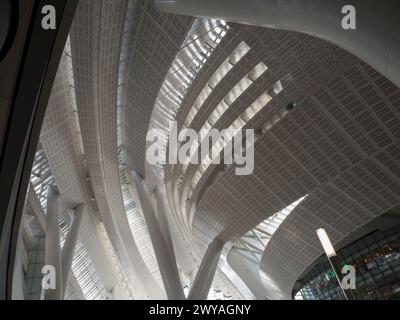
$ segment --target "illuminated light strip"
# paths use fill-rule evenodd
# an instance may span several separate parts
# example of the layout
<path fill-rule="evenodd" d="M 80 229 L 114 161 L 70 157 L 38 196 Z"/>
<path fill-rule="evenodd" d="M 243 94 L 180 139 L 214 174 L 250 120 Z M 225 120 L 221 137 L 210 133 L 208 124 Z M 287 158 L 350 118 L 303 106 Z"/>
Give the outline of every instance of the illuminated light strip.
<path fill-rule="evenodd" d="M 214 89 L 228 73 L 233 67 L 236 64 L 243 58 L 250 49 L 250 48 L 245 42 L 241 42 L 233 51 L 230 55 L 220 66 L 214 73 L 210 78 L 208 82 L 204 87 L 197 98 L 189 112 L 185 121 L 185 126 L 188 127 L 190 126 L 197 113 L 200 109 L 205 101 Z"/>
<path fill-rule="evenodd" d="M 231 105 L 240 97 L 242 93 L 246 91 L 250 85 L 256 81 L 268 68 L 263 62 L 261 62 L 257 65 L 231 89 L 212 112 L 209 117 L 203 125 L 199 132 L 199 141 L 195 141 L 192 145 L 191 151 L 198 149 L 201 143 L 216 123 L 222 116 Z M 196 153 L 189 152 L 191 153 L 186 157 L 185 163 L 182 167 L 182 172 L 184 175 L 191 160 L 191 156 Z"/>

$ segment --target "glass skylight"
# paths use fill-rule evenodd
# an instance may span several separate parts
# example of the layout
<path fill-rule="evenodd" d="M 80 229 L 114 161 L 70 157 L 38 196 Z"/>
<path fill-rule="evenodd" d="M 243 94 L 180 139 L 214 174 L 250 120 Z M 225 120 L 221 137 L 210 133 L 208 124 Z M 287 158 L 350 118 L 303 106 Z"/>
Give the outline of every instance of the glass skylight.
<path fill-rule="evenodd" d="M 184 98 L 187 92 L 197 75 L 220 42 L 226 36 L 229 26 L 225 21 L 210 19 L 199 19 L 195 20 L 190 31 L 189 31 L 170 68 L 158 94 L 151 118 L 149 129 L 157 129 L 163 135 L 160 139 L 160 144 L 167 149 L 169 133 L 169 122 L 175 119 Z M 212 89 L 207 86 L 199 98 L 201 103 L 197 107 L 193 106 L 195 115 L 200 107 L 209 94 Z M 162 164 L 151 165 L 154 172 L 161 177 L 164 175 L 164 169 Z M 121 63 L 120 73 L 123 73 L 123 64 Z M 124 112 L 123 108 L 120 108 L 120 113 Z M 123 46 L 130 47 L 127 43 Z"/>
<path fill-rule="evenodd" d="M 237 118 L 235 120 L 227 130 L 227 135 L 218 139 L 217 142 L 212 145 L 211 152 L 211 159 L 210 154 L 206 156 L 207 157 L 200 162 L 202 162 L 192 180 L 191 185 L 192 190 L 194 189 L 204 173 L 211 164 L 216 156 L 220 154 L 229 143 L 230 143 L 234 136 L 232 133 L 243 128 L 246 124 L 249 121 L 269 103 L 273 98 L 265 92 L 259 97 Z M 183 170 L 187 170 L 184 166 Z"/>
<path fill-rule="evenodd" d="M 202 90 L 188 114 L 185 122 L 185 126 L 189 127 L 194 118 L 201 107 L 212 91 L 228 73 L 232 69 L 234 65 L 238 63 L 250 49 L 250 48 L 245 42 L 241 42 L 233 51 L 230 55 L 221 65 L 214 73 L 210 78 L 208 82 Z"/>
<path fill-rule="evenodd" d="M 243 92 L 247 90 L 250 85 L 256 80 L 268 69 L 266 65 L 261 61 L 259 64 L 249 71 L 249 73 L 236 84 L 226 95 L 212 112 L 209 117 L 200 130 L 199 138 L 200 142 L 205 138 L 207 134 L 226 111 L 240 96 Z M 241 118 L 237 122 L 232 124 L 232 128 L 238 127 L 242 128 L 245 124 Z M 193 154 L 190 154 L 185 162 L 185 163 L 189 163 Z M 187 166 L 182 166 L 182 173 L 185 174 Z M 255 80 L 249 79 L 251 74 Z M 193 186 L 193 180 L 191 184 Z"/>
<path fill-rule="evenodd" d="M 232 69 L 233 65 L 229 60 L 230 59 L 228 59 L 224 61 L 214 74 L 212 78 L 210 79 L 208 83 L 208 87 L 214 89 L 218 84 L 231 69 Z M 207 86 L 203 89 L 206 90 Z"/>
<path fill-rule="evenodd" d="M 249 77 L 250 76 L 246 76 L 237 83 L 229 92 L 225 97 L 224 99 L 225 101 L 228 105 L 232 105 L 242 93 L 248 89 L 253 82 Z M 226 111 L 226 110 L 227 109 L 223 110 Z"/>

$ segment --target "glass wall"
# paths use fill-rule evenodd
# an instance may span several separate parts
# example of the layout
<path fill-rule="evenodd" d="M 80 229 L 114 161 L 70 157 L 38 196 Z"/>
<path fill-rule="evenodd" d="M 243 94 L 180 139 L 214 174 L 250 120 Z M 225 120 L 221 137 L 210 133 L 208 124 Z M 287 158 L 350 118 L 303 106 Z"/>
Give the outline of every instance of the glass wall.
<path fill-rule="evenodd" d="M 24 272 L 25 284 L 25 300 L 42 300 L 44 292 L 42 289 L 42 282 L 41 284 L 43 278 L 42 269 L 45 263 L 45 235 L 40 235 L 35 238 L 37 242 L 35 246 L 28 250 L 28 264 L 27 269 L 25 274 Z"/>
<path fill-rule="evenodd" d="M 338 256 L 343 265 L 354 265 L 356 272 L 356 289 L 353 291 L 357 299 L 365 299 L 369 300 L 382 299 L 400 299 L 400 224 L 384 231 L 375 231 L 345 247 L 338 252 Z M 296 299 L 300 298 L 300 294 L 303 300 L 320 300 L 343 299 L 337 281 L 326 257 L 322 256 L 319 261 L 299 282 L 304 284 L 301 289 L 295 293 Z"/>

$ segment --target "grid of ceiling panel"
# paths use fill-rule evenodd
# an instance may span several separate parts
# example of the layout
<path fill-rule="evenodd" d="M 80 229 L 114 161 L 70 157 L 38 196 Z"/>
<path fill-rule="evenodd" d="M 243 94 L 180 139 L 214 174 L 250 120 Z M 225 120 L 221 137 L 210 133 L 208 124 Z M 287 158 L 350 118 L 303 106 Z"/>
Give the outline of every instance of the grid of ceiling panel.
<path fill-rule="evenodd" d="M 276 73 L 276 65 L 274 60 L 271 65 L 270 71 L 271 69 L 271 71 Z M 256 34 L 258 33 L 253 31 L 253 35 Z M 266 32 L 264 31 L 263 31 L 264 33 Z M 252 40 L 253 42 L 255 41 L 253 40 Z M 280 73 L 283 74 L 283 72 Z M 294 36 L 293 38 L 295 38 Z M 269 40 L 271 40 L 270 38 Z M 287 89 L 286 87 L 285 89 Z M 259 44 L 258 45 L 259 47 Z M 315 45 L 314 46 L 315 48 Z"/>
<path fill-rule="evenodd" d="M 241 112 L 245 112 L 244 107 L 246 107 L 246 100 L 248 107 L 254 100 L 254 96 L 262 95 L 259 90 L 264 90 L 267 88 L 272 88 L 272 86 L 277 79 L 274 79 L 274 75 L 267 72 L 265 76 L 261 77 L 258 82 L 247 90 L 250 92 L 244 91 L 231 107 L 226 110 L 226 115 L 223 114 L 217 122 L 217 128 L 222 129 L 228 127 L 237 120 Z M 243 73 L 243 71 L 248 72 L 248 68 L 257 64 L 260 60 L 261 52 L 260 48 L 256 48 L 256 50 L 251 50 L 251 55 L 247 58 L 243 59 L 243 63 L 240 68 L 231 74 L 229 78 L 225 81 L 224 85 L 218 89 L 223 90 L 222 88 L 231 89 L 236 77 Z M 179 179 L 177 185 L 180 185 L 180 196 L 185 207 L 187 197 L 192 198 L 190 196 L 192 192 L 188 192 L 188 188 L 183 188 L 183 186 L 188 185 L 188 181 L 192 181 L 192 178 L 196 173 L 192 167 L 183 178 L 186 181 L 179 183 Z M 198 125 L 201 121 L 205 121 L 204 116 L 213 112 L 213 108 L 215 108 L 215 102 L 219 95 L 222 99 L 221 93 L 218 94 L 214 98 L 207 101 L 208 106 L 203 114 L 198 117 L 197 124 L 193 124 L 195 129 L 199 129 Z M 281 78 L 289 78 L 284 73 Z M 190 207 L 186 211 L 186 215 L 190 211 Z M 175 175 L 180 171 L 174 170 Z M 197 180 L 200 176 L 199 171 L 197 177 Z M 190 201 L 194 201 L 191 198 Z M 226 126 L 224 127 L 223 122 Z"/>
<path fill-rule="evenodd" d="M 133 26 L 129 33 L 129 53 L 126 63 L 127 67 L 124 79 L 125 114 L 124 143 L 128 157 L 128 165 L 138 171 L 141 175 L 145 176 L 145 156 L 146 135 L 148 130 L 153 109 L 160 89 L 171 65 L 195 20 L 191 17 L 179 16 L 159 12 L 154 6 L 153 1 L 137 1 L 137 6 L 132 18 Z"/>
<path fill-rule="evenodd" d="M 269 78 L 265 78 L 257 88 L 268 88 L 268 90 L 262 93 L 255 101 L 251 100 L 247 97 L 240 101 L 236 101 L 239 103 L 234 107 L 226 110 L 235 109 L 240 106 L 236 112 L 231 114 L 222 121 L 218 120 L 217 126 L 224 129 L 224 122 L 228 129 L 237 130 L 247 128 L 258 128 L 260 134 L 264 134 L 285 117 L 289 112 L 287 108 L 283 106 L 276 107 L 277 104 L 271 102 L 272 98 L 267 92 L 274 95 L 275 99 L 279 99 L 279 94 L 283 89 L 276 91 Z M 190 204 L 186 211 L 192 211 L 191 206 L 195 205 L 196 198 L 191 195 L 196 191 L 198 196 L 202 189 L 211 183 L 209 177 L 213 175 L 212 180 L 215 180 L 220 173 L 222 167 L 217 164 L 212 164 L 211 158 L 206 159 L 207 161 L 201 165 L 195 173 L 192 172 L 184 178 L 191 183 L 186 182 L 186 186 L 183 190 L 182 198 L 185 199 L 188 195 Z M 221 152 L 227 144 L 226 138 L 214 144 L 215 148 Z M 259 118 L 268 120 L 260 126 L 253 119 L 258 113 L 262 114 Z M 281 79 L 285 79 L 285 85 L 291 80 L 290 76 L 286 75 Z M 211 167 L 219 168 L 216 174 L 211 172 L 213 170 L 206 170 Z M 245 101 L 249 101 L 250 105 L 246 109 L 242 109 Z M 254 91 L 247 95 L 253 100 Z M 232 146 L 227 145 L 228 152 L 231 152 Z M 255 141 L 258 139 L 259 133 L 255 137 Z M 193 175 L 192 181 L 189 179 Z M 197 185 L 201 185 L 200 189 Z M 281 81 L 278 81 L 281 86 Z M 269 107 L 264 109 L 267 105 Z M 247 146 L 249 149 L 251 146 Z"/>
<path fill-rule="evenodd" d="M 203 124 L 210 127 L 209 120 L 214 124 L 218 122 L 220 118 L 224 118 L 224 114 L 228 109 L 233 109 L 237 102 L 244 94 L 247 91 L 254 87 L 254 82 L 264 73 L 267 68 L 252 52 L 245 43 L 246 42 L 229 39 L 225 45 L 217 55 L 210 60 L 215 60 L 221 64 L 217 65 L 211 61 L 209 67 L 208 74 L 215 75 L 219 67 L 231 58 L 234 62 L 230 71 L 225 74 L 212 90 L 201 101 L 201 109 L 194 109 L 202 112 L 193 113 L 195 118 L 190 119 L 191 128 L 201 132 Z M 184 215 L 189 215 L 185 210 L 185 206 L 188 190 L 183 189 L 184 185 L 189 185 L 198 167 L 194 165 L 178 165 L 174 168 L 173 173 L 178 180 L 174 187 L 179 189 L 179 196 L 182 200 Z M 214 76 L 204 74 L 201 80 L 204 81 L 203 88 L 209 85 L 210 77 L 212 81 Z M 196 98 L 191 93 L 186 102 L 187 106 L 193 98 L 191 105 L 195 105 L 196 101 L 201 95 L 201 90 Z M 189 113 L 194 110 L 191 106 L 188 110 L 188 107 L 182 109 L 182 114 Z M 181 170 L 185 173 L 182 177 L 183 181 L 179 181 L 180 174 Z M 257 72 L 252 74 L 252 69 Z M 215 68 L 213 73 L 209 72 Z M 216 105 L 221 107 L 216 109 Z M 233 119 L 230 124 L 235 121 Z M 193 88 L 194 93 L 196 88 Z M 228 107 L 230 103 L 231 108 Z M 237 84 L 237 86 L 231 84 Z"/>
<path fill-rule="evenodd" d="M 233 170 L 224 172 L 204 193 L 193 222 L 193 232 L 206 242 L 218 236 L 226 240 L 233 239 L 253 228 L 267 217 L 307 193 L 311 194 L 284 222 L 271 240 L 265 253 L 264 271 L 287 292 L 298 274 L 322 252 L 313 232 L 316 226 L 327 225 L 333 238 L 336 242 L 377 215 L 398 204 L 399 172 L 396 164 L 399 142 L 399 93 L 397 89 L 377 73 L 354 57 L 331 45 L 304 35 L 274 30 L 262 30 L 250 27 L 241 27 L 244 33 L 241 37 L 253 48 L 261 47 L 266 51 L 264 61 L 276 80 L 289 72 L 294 80 L 283 84 L 283 97 L 274 102 L 278 106 L 284 107 L 286 103 L 297 101 L 297 107 L 255 143 L 255 173 L 248 177 L 234 176 Z M 257 127 L 267 120 L 268 113 L 263 113 L 252 122 Z M 252 30 L 251 40 L 247 38 Z"/>
<path fill-rule="evenodd" d="M 251 30 L 251 35 L 249 30 L 245 29 L 245 36 L 249 37 L 248 43 L 254 43 L 254 37 L 260 36 L 258 34 L 266 33 L 265 31 L 261 32 L 261 29 Z M 272 69 L 275 74 L 274 76 L 282 78 L 286 76 L 283 74 L 284 70 L 276 70 L 279 67 L 274 59 L 271 63 L 272 63 Z M 255 48 L 256 54 L 260 57 L 265 56 L 266 49 L 258 44 Z M 243 32 L 243 28 L 236 25 L 234 25 L 234 32 L 242 36 Z M 269 34 L 265 42 L 276 44 L 277 39 L 273 39 Z M 293 91 L 293 86 L 288 82 L 284 91 L 289 92 Z M 278 46 L 273 48 L 274 49 L 279 48 L 279 50 L 282 46 L 280 43 Z M 269 46 L 267 52 L 273 50 Z M 315 44 L 310 46 L 311 48 L 316 46 Z M 311 57 L 306 57 L 308 58 L 307 62 L 309 61 Z M 282 54 L 281 50 L 278 54 Z M 236 105 L 235 108 L 231 108 L 236 110 Z M 336 72 L 337 74 L 337 69 Z"/>

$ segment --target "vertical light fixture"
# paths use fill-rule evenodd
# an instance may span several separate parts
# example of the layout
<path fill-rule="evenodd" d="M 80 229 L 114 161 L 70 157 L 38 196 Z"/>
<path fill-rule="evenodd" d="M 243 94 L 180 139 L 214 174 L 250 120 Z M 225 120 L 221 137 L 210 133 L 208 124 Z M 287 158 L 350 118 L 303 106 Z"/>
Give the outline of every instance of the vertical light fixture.
<path fill-rule="evenodd" d="M 325 229 L 321 228 L 320 228 L 316 230 L 318 237 L 328 258 L 330 258 L 334 256 L 336 256 L 336 252 L 327 234 Z"/>
<path fill-rule="evenodd" d="M 324 250 L 330 264 L 337 280 L 340 288 L 346 300 L 354 300 L 355 298 L 351 291 L 344 289 L 342 285 L 342 280 L 341 265 L 338 257 L 325 229 L 320 227 L 316 232 Z"/>

